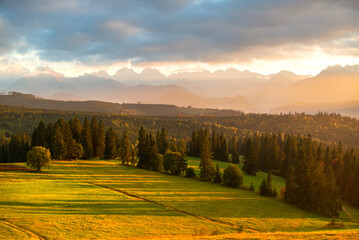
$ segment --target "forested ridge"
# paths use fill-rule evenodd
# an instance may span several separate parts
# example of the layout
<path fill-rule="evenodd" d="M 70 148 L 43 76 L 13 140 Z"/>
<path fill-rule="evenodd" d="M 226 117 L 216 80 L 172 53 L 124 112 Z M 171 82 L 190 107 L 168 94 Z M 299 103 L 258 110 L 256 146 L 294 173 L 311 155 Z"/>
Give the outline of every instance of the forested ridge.
<path fill-rule="evenodd" d="M 154 134 L 157 130 L 166 129 L 169 137 L 174 138 L 183 138 L 187 139 L 191 137 L 192 131 L 203 127 L 221 133 L 227 138 L 234 135 L 238 137 L 243 137 L 249 134 L 258 132 L 263 133 L 280 133 L 306 135 L 310 134 L 315 139 L 319 139 L 328 144 L 341 142 L 344 145 L 353 147 L 357 149 L 359 146 L 359 122 L 357 118 L 346 117 L 336 114 L 319 113 L 315 115 L 299 114 L 282 114 L 278 115 L 262 114 L 241 114 L 237 116 L 218 117 L 212 116 L 138 116 L 115 114 L 108 114 L 88 112 L 61 111 L 37 109 L 22 107 L 16 107 L 0 105 L 0 134 L 6 134 L 10 135 L 17 132 L 26 132 L 30 134 L 42 119 L 45 123 L 57 121 L 60 117 L 67 121 L 76 115 L 81 122 L 86 116 L 90 118 L 94 115 L 103 122 L 105 127 L 112 126 L 115 132 L 120 133 L 126 130 L 131 140 L 136 139 L 136 130 L 143 126 Z"/>

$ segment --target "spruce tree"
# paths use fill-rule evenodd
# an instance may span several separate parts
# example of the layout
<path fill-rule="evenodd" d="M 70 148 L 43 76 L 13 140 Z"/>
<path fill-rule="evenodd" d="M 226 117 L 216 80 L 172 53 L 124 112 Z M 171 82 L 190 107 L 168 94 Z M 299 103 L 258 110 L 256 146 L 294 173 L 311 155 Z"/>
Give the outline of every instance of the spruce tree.
<path fill-rule="evenodd" d="M 132 143 L 131 148 L 131 165 L 135 166 L 137 162 L 136 151 L 136 149 L 134 145 Z"/>
<path fill-rule="evenodd" d="M 168 149 L 169 147 L 169 143 L 168 143 L 166 130 L 163 127 L 162 130 L 157 132 L 156 141 L 157 146 L 158 150 L 159 153 L 163 155 Z"/>
<path fill-rule="evenodd" d="M 260 185 L 260 190 L 259 188 L 260 192 L 260 195 L 263 196 L 268 196 L 268 188 L 267 183 L 265 179 L 263 179 Z"/>
<path fill-rule="evenodd" d="M 46 127 L 43 121 L 41 120 L 37 127 L 34 131 L 32 135 L 32 146 L 46 146 Z"/>
<path fill-rule="evenodd" d="M 137 145 L 138 151 L 137 155 L 138 159 L 138 164 L 136 165 L 140 168 L 145 168 L 146 164 L 146 140 L 147 136 L 146 131 L 143 127 L 142 125 L 141 127 L 138 134 L 138 147 Z"/>
<path fill-rule="evenodd" d="M 61 129 L 59 125 L 56 125 L 54 129 L 54 133 L 53 146 L 51 152 L 54 159 L 56 159 L 61 160 L 65 158 L 64 153 L 66 152 L 65 145 L 62 132 L 61 133 Z"/>
<path fill-rule="evenodd" d="M 122 162 L 123 163 L 128 165 L 130 163 L 131 159 L 131 144 L 130 144 L 128 136 L 127 131 L 124 131 L 122 137 L 121 142 L 120 155 Z"/>
<path fill-rule="evenodd" d="M 201 151 L 201 160 L 199 168 L 200 168 L 200 179 L 204 181 L 212 181 L 214 177 L 215 173 L 215 168 L 212 161 L 212 153 L 208 135 L 206 134 L 203 141 Z"/>
<path fill-rule="evenodd" d="M 54 124 L 50 123 L 49 123 L 46 128 L 45 132 L 46 140 L 46 145 L 45 147 L 49 149 L 51 153 L 52 158 L 54 158 L 53 152 L 54 146 L 55 129 Z"/>
<path fill-rule="evenodd" d="M 88 117 L 85 117 L 81 134 L 81 143 L 83 147 L 83 157 L 84 159 L 88 159 L 93 158 L 93 146 L 92 141 L 90 124 L 87 118 Z"/>
<path fill-rule="evenodd" d="M 220 170 L 219 165 L 217 162 L 216 167 L 215 177 L 213 181 L 215 183 L 222 183 L 222 176 Z"/>
<path fill-rule="evenodd" d="M 249 175 L 251 175 L 256 176 L 256 172 L 258 171 L 257 161 L 257 157 L 255 149 L 253 143 L 251 139 L 248 139 L 247 142 L 246 146 L 246 150 L 244 158 L 244 162 L 242 170 Z"/>
<path fill-rule="evenodd" d="M 105 146 L 105 131 L 102 120 L 100 120 L 98 125 L 97 132 L 97 141 L 96 146 L 97 144 L 96 153 L 96 157 L 102 158 L 104 156 Z"/>
<path fill-rule="evenodd" d="M 111 126 L 106 132 L 105 141 L 105 145 L 104 158 L 107 159 L 113 159 L 117 157 L 117 139 L 116 134 L 112 128 Z"/>
<path fill-rule="evenodd" d="M 240 162 L 239 155 L 237 151 L 238 150 L 233 150 L 231 157 L 231 162 L 234 164 L 239 164 Z"/>
<path fill-rule="evenodd" d="M 227 162 L 229 161 L 228 147 L 227 142 L 224 136 L 221 133 L 220 140 L 221 144 L 220 149 L 220 158 L 219 160 Z"/>
<path fill-rule="evenodd" d="M 273 193 L 272 186 L 272 178 L 270 170 L 267 174 L 267 179 L 266 183 L 267 189 L 267 196 L 272 196 L 272 191 Z"/>
<path fill-rule="evenodd" d="M 77 117 L 75 116 L 74 118 L 69 121 L 70 128 L 72 133 L 72 135 L 75 140 L 76 141 L 80 143 L 81 141 L 81 137 L 82 127 L 81 123 Z"/>
<path fill-rule="evenodd" d="M 98 153 L 97 151 L 99 135 L 98 137 L 98 124 L 96 116 L 93 116 L 93 117 L 90 124 L 91 134 L 92 143 L 93 155 L 95 157 L 97 157 Z"/>

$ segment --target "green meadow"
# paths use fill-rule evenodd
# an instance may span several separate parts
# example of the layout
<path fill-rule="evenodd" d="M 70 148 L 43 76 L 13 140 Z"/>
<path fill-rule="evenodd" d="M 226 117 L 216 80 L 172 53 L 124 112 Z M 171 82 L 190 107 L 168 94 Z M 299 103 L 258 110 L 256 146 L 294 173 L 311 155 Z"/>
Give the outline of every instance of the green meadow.
<path fill-rule="evenodd" d="M 263 179 L 267 179 L 267 173 L 261 171 L 257 172 L 257 176 L 253 176 L 245 174 L 242 170 L 243 163 L 243 156 L 240 156 L 241 162 L 241 164 L 237 164 L 237 165 L 241 172 L 243 177 L 243 183 L 245 187 L 249 188 L 252 182 L 256 191 L 259 191 L 259 187 Z M 187 156 L 186 159 L 188 163 L 188 165 L 194 168 L 195 170 L 196 175 L 199 176 L 200 168 L 199 170 L 200 158 Z M 276 188 L 279 194 L 281 187 L 282 189 L 285 185 L 285 181 L 283 178 L 273 175 L 272 176 L 272 186 Z M 213 162 L 215 165 L 218 163 L 222 173 L 223 173 L 223 170 L 231 163 L 221 161 L 213 160 Z"/>
<path fill-rule="evenodd" d="M 306 238 L 325 239 L 331 238 L 354 239 L 359 238 L 359 210 L 345 205 L 348 214 L 342 213 L 338 222 L 344 224 L 340 228 L 328 228 L 331 219 L 309 212 L 301 210 L 278 199 L 263 197 L 249 191 L 229 188 L 216 184 L 121 165 L 116 161 L 92 160 L 80 160 L 78 161 L 54 161 L 50 167 L 44 169 L 43 173 L 35 173 L 23 170 L 5 171 L 7 164 L 1 164 L 0 179 L 0 239 L 124 239 L 128 238 L 177 239 L 244 239 L 263 238 L 296 239 Z M 252 181 L 257 188 L 266 174 L 259 173 L 257 178 L 244 175 L 244 184 L 249 185 Z M 279 189 L 285 184 L 281 178 L 273 177 L 273 183 Z M 198 158 L 189 158 L 189 165 L 198 166 Z M 224 168 L 226 163 L 221 163 L 220 167 Z M 26 166 L 23 162 L 16 166 Z"/>

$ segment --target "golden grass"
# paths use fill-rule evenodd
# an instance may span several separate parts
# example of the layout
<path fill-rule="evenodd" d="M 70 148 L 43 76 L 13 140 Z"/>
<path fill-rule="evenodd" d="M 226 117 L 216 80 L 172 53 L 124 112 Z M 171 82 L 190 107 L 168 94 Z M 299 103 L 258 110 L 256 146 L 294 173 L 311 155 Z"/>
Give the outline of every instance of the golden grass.
<path fill-rule="evenodd" d="M 331 219 L 301 210 L 278 200 L 259 196 L 257 193 L 224 187 L 220 185 L 140 169 L 128 166 L 121 166 L 115 161 L 55 161 L 51 167 L 42 173 L 20 172 L 0 172 L 0 217 L 16 225 L 32 231 L 49 239 L 199 239 L 328 239 L 332 238 L 343 239 L 358 239 L 359 219 L 359 210 L 346 206 L 352 216 L 351 220 L 345 215 L 341 215 L 341 221 L 345 223 L 342 229 L 323 230 Z M 0 239 L 9 239 L 9 231 L 17 232 L 0 225 Z M 133 194 L 133 198 L 123 193 Z"/>

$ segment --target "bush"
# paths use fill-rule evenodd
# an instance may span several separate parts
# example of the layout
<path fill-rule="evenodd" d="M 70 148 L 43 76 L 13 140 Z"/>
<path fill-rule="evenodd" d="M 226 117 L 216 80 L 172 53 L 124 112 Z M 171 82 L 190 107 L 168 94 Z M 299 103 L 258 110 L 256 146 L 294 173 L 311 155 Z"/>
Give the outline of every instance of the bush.
<path fill-rule="evenodd" d="M 223 176 L 223 185 L 233 187 L 238 187 L 242 185 L 243 183 L 243 178 L 241 173 L 236 165 L 232 164 L 231 164 L 225 168 Z"/>
<path fill-rule="evenodd" d="M 158 153 L 155 157 L 153 157 L 152 161 L 153 161 L 151 165 L 152 165 L 153 169 L 151 170 L 157 171 L 161 171 L 163 168 L 163 155 Z"/>
<path fill-rule="evenodd" d="M 183 157 L 181 153 L 177 152 L 166 152 L 164 156 L 163 157 L 163 167 L 165 171 L 169 172 L 174 175 L 179 175 L 187 169 L 187 163 L 185 159 Z"/>
<path fill-rule="evenodd" d="M 27 160 L 26 165 L 33 169 L 37 172 L 41 172 L 41 168 L 44 166 L 48 166 L 50 164 L 51 158 L 51 154 L 49 150 L 44 147 L 40 146 L 36 146 L 27 152 L 26 158 Z"/>

